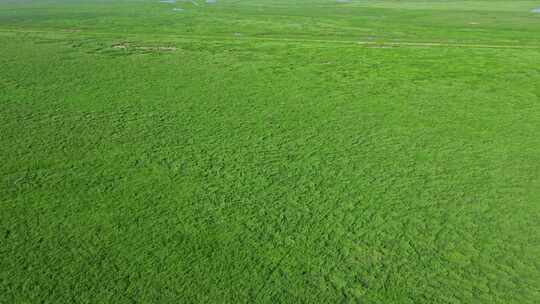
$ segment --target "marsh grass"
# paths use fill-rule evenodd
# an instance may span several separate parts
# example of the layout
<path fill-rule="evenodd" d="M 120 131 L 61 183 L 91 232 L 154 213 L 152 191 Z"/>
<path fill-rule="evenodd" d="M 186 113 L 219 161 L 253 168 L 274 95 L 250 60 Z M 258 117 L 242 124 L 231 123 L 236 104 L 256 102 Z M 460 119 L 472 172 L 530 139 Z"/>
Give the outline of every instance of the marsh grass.
<path fill-rule="evenodd" d="M 533 1 L 349 1 L 222 0 L 210 5 L 179 2 L 174 6 L 191 8 L 176 15 L 170 5 L 152 1 L 2 1 L 0 9 L 0 303 L 505 303 L 538 303 L 540 278 L 538 255 L 540 183 L 540 86 L 539 17 L 529 11 L 539 5 Z"/>

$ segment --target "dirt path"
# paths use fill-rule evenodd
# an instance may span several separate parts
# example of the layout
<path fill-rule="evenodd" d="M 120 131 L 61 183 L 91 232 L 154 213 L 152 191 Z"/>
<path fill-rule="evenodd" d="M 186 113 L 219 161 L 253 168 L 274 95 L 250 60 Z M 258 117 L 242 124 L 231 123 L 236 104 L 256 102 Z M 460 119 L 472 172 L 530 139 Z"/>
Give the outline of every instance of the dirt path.
<path fill-rule="evenodd" d="M 174 39 L 210 41 L 259 41 L 276 42 L 299 43 L 343 44 L 358 45 L 366 47 L 377 48 L 415 47 L 424 47 L 469 48 L 511 49 L 540 49 L 540 45 L 516 45 L 469 43 L 422 42 L 406 42 L 402 41 L 386 42 L 347 40 L 317 39 L 294 38 L 274 37 L 237 36 L 211 35 L 165 35 L 161 34 L 155 35 L 143 34 L 127 34 L 121 38 L 140 37 L 163 38 L 174 40 Z M 91 31 L 47 30 L 6 29 L 0 29 L 0 33 L 35 33 L 67 35 L 101 35 L 118 36 L 118 33 L 112 32 Z"/>

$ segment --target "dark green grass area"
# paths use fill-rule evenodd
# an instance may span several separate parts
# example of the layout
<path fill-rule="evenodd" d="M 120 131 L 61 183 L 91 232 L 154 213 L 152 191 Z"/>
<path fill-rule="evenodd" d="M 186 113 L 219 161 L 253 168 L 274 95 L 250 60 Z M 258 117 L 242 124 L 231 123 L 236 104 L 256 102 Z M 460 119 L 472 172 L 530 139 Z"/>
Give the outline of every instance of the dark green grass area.
<path fill-rule="evenodd" d="M 0 303 L 536 303 L 540 302 L 540 24 L 540 15 L 529 12 L 540 4 L 533 1 L 328 1 L 219 1 L 215 4 L 163 4 L 156 1 L 0 1 Z"/>

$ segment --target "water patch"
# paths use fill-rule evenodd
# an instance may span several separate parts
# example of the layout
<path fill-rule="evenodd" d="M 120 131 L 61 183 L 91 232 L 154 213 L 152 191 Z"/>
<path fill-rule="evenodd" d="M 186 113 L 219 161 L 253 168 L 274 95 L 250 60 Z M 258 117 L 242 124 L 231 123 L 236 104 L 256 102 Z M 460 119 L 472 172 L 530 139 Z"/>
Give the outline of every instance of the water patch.
<path fill-rule="evenodd" d="M 214 4 L 218 1 L 215 0 L 206 0 L 206 4 Z"/>
<path fill-rule="evenodd" d="M 540 13 L 540 7 L 538 8 L 536 8 L 530 11 L 533 13 Z"/>
<path fill-rule="evenodd" d="M 185 10 L 182 8 L 173 8 L 173 11 L 178 12 L 182 12 Z"/>
<path fill-rule="evenodd" d="M 172 4 L 176 3 L 176 0 L 161 0 L 158 2 L 163 3 Z"/>

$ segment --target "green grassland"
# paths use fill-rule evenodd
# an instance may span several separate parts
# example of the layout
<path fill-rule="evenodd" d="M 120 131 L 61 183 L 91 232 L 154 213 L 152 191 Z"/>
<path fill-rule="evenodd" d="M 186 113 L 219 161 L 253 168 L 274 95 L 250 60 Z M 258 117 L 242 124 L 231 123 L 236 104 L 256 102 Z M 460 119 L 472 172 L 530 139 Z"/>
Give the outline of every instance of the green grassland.
<path fill-rule="evenodd" d="M 329 0 L 218 0 L 214 4 L 183 2 L 168 4 L 157 1 L 30 1 L 0 0 L 0 303 L 512 303 L 540 303 L 540 14 L 531 13 L 540 1 L 436 0 L 353 0 L 345 3 Z"/>

